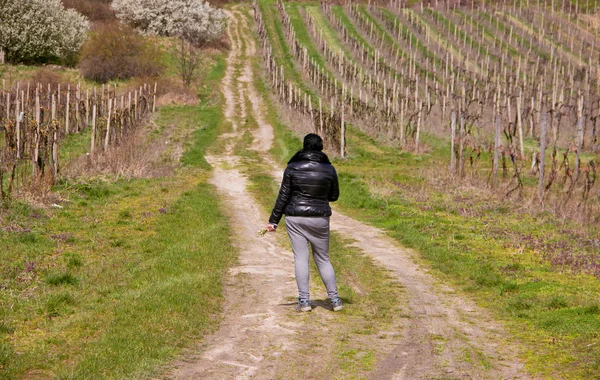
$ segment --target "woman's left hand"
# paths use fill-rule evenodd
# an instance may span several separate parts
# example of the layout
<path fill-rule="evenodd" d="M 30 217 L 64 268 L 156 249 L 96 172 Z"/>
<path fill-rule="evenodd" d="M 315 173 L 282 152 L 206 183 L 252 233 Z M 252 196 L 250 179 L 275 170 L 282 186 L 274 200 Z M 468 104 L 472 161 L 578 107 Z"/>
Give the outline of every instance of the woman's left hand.
<path fill-rule="evenodd" d="M 276 232 L 277 226 L 272 224 L 267 224 L 266 228 L 268 232 Z"/>

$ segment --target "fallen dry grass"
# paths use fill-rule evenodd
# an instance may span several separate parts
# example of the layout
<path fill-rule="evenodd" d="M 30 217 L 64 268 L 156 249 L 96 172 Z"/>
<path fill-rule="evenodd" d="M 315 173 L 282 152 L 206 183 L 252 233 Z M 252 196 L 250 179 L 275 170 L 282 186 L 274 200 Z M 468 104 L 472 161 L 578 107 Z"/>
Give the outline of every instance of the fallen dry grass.
<path fill-rule="evenodd" d="M 592 29 L 597 32 L 600 32 L 600 12 L 598 12 L 594 14 L 580 14 L 579 17 Z"/>
<path fill-rule="evenodd" d="M 165 155 L 169 143 L 163 138 L 149 136 L 152 128 L 148 126 L 135 129 L 127 136 L 120 145 L 110 147 L 105 151 L 98 153 L 92 158 L 89 153 L 76 159 L 67 166 L 63 172 L 63 178 L 72 179 L 86 177 L 106 176 L 120 178 L 154 178 L 169 175 L 178 165 L 180 154 Z M 183 148 L 174 150 L 181 152 Z"/>

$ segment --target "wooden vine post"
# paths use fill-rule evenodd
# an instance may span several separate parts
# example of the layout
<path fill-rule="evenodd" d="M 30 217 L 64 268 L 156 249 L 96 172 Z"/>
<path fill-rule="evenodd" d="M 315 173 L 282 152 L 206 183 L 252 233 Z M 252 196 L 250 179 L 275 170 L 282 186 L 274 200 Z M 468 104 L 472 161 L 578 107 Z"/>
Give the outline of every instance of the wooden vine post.
<path fill-rule="evenodd" d="M 76 91 L 75 112 L 75 118 L 76 116 L 75 125 L 75 132 L 79 132 L 80 128 L 81 121 L 80 112 L 80 105 L 81 91 L 80 84 L 78 83 Z"/>
<path fill-rule="evenodd" d="M 0 164 L 0 178 L 9 179 L 2 185 L 8 185 L 7 192 L 0 185 L 0 197 L 3 201 L 15 189 L 16 184 L 31 182 L 24 177 L 30 177 L 34 186 L 41 191 L 46 191 L 51 184 L 58 179 L 60 167 L 59 150 L 62 138 L 85 129 L 89 116 L 92 112 L 92 133 L 89 152 L 90 158 L 95 156 L 97 146 L 106 151 L 111 144 L 118 144 L 131 129 L 136 127 L 156 105 L 150 103 L 152 86 L 147 84 L 138 90 L 140 95 L 135 99 L 136 107 L 134 114 L 133 102 L 129 102 L 130 108 L 125 108 L 125 99 L 121 95 L 121 107 L 117 106 L 116 88 L 106 87 L 97 97 L 95 88 L 92 98 L 88 89 L 84 97 L 79 83 L 72 93 L 69 85 L 56 86 L 49 84 L 24 85 L 18 82 L 8 89 L 6 81 L 2 81 L 3 87 L 0 93 Z M 29 165 L 32 171 L 26 174 L 21 169 Z"/>
<path fill-rule="evenodd" d="M 17 159 L 20 159 L 20 121 L 21 123 L 20 116 L 20 111 L 19 107 L 20 103 L 17 96 L 16 106 L 16 110 L 15 114 L 16 118 L 16 126 L 17 142 L 17 146 L 16 151 Z M 7 109 L 9 105 L 10 104 L 7 104 Z M 8 119 L 8 113 L 7 115 L 7 121 Z"/>
<path fill-rule="evenodd" d="M 495 96 L 495 110 L 494 114 L 495 120 L 495 136 L 494 141 L 493 164 L 493 173 L 492 186 L 495 190 L 497 187 L 497 182 L 499 162 L 500 135 L 500 97 L 499 78 Z"/>
<path fill-rule="evenodd" d="M 156 100 L 157 86 L 157 82 L 155 82 L 154 86 L 153 95 L 153 99 L 152 112 L 154 113 L 156 109 Z"/>
<path fill-rule="evenodd" d="M 88 126 L 90 125 L 90 116 L 89 97 L 89 89 L 86 89 L 86 102 L 85 100 L 86 116 L 85 125 Z"/>
<path fill-rule="evenodd" d="M 496 189 L 497 185 L 499 161 L 500 134 L 500 118 L 498 114 L 496 114 L 495 123 L 495 137 L 494 141 L 493 164 L 493 188 Z"/>
<path fill-rule="evenodd" d="M 41 120 L 40 119 L 40 102 L 39 93 L 36 89 L 35 117 L 36 123 L 36 127 L 34 141 L 34 153 L 32 157 L 33 163 L 33 172 L 34 178 L 37 174 L 37 169 L 39 149 L 39 137 L 40 139 L 39 133 Z"/>
<path fill-rule="evenodd" d="M 455 111 L 452 111 L 451 118 L 451 151 L 450 172 L 453 176 L 456 168 L 456 157 L 455 148 L 456 126 L 456 115 Z"/>
<path fill-rule="evenodd" d="M 578 99 L 577 115 L 578 119 L 577 124 L 577 146 L 575 168 L 575 176 L 574 183 L 576 183 L 579 177 L 580 165 L 581 164 L 580 160 L 580 156 L 582 148 L 583 140 L 583 107 L 584 99 L 582 95 Z"/>
<path fill-rule="evenodd" d="M 68 135 L 70 131 L 69 125 L 69 121 L 70 101 L 70 86 L 69 84 L 67 91 L 66 107 L 65 118 L 65 133 Z"/>
<path fill-rule="evenodd" d="M 543 112 L 542 116 L 541 125 L 540 148 L 539 171 L 538 196 L 539 201 L 543 202 L 544 187 L 545 173 L 545 155 L 546 145 L 547 123 L 547 114 Z"/>
<path fill-rule="evenodd" d="M 319 98 L 319 121 L 320 133 L 324 138 L 324 128 L 323 119 L 322 100 L 320 96 Z"/>
<path fill-rule="evenodd" d="M 110 139 L 111 116 L 112 106 L 112 99 L 108 98 L 108 110 L 107 123 L 107 127 L 105 139 L 104 144 L 104 151 L 108 150 L 109 143 Z"/>
<path fill-rule="evenodd" d="M 341 122 L 340 143 L 340 152 L 341 158 L 345 158 L 345 128 L 344 115 L 344 111 L 345 107 L 343 102 L 342 100 L 341 113 Z"/>
<path fill-rule="evenodd" d="M 51 130 L 53 134 L 52 149 L 52 153 L 53 173 L 55 179 L 58 175 L 58 121 L 56 115 L 56 101 L 54 95 L 52 95 L 52 107 L 51 126 Z"/>
<path fill-rule="evenodd" d="M 95 103 L 94 103 L 92 107 L 92 129 L 91 140 L 90 155 L 93 159 L 95 149 L 95 145 L 96 125 L 96 119 L 97 107 Z"/>
<path fill-rule="evenodd" d="M 521 158 L 525 157 L 524 151 L 523 130 L 521 111 L 521 106 L 523 98 L 522 95 L 522 90 L 520 90 L 519 96 L 517 100 L 517 125 L 519 136 L 519 145 Z"/>

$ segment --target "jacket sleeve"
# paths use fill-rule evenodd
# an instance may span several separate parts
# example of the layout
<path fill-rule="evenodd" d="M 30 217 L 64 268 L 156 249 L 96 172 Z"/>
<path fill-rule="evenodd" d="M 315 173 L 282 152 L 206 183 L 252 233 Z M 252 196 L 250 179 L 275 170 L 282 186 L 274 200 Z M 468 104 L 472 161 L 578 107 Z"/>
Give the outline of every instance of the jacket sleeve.
<path fill-rule="evenodd" d="M 328 200 L 331 202 L 337 201 L 339 197 L 339 187 L 338 178 L 336 170 L 332 166 L 333 174 L 333 179 L 330 188 L 328 196 Z"/>
<path fill-rule="evenodd" d="M 289 167 L 285 169 L 278 197 L 269 219 L 269 223 L 274 224 L 279 224 L 285 209 L 290 199 L 291 194 L 292 190 L 291 179 L 291 175 Z"/>

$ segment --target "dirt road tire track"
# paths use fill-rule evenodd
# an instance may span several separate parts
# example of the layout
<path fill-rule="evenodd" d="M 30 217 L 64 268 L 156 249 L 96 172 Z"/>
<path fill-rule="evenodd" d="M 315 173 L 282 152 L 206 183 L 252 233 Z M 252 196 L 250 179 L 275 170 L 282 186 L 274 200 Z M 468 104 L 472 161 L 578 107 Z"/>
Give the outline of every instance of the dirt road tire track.
<path fill-rule="evenodd" d="M 371 379 L 427 379 L 441 377 L 463 379 L 524 379 L 529 378 L 521 373 L 522 364 L 517 360 L 517 351 L 510 343 L 510 338 L 498 323 L 493 320 L 488 313 L 475 305 L 475 303 L 456 294 L 450 287 L 435 283 L 434 279 L 412 259 L 411 252 L 401 247 L 381 231 L 344 215 L 337 211 L 332 219 L 332 230 L 351 237 L 356 240 L 355 245 L 370 255 L 382 266 L 390 270 L 407 291 L 409 298 L 410 315 L 405 316 L 404 335 L 392 352 L 380 362 L 376 371 L 371 375 Z M 464 357 L 465 352 L 472 352 L 480 355 L 481 366 Z"/>

